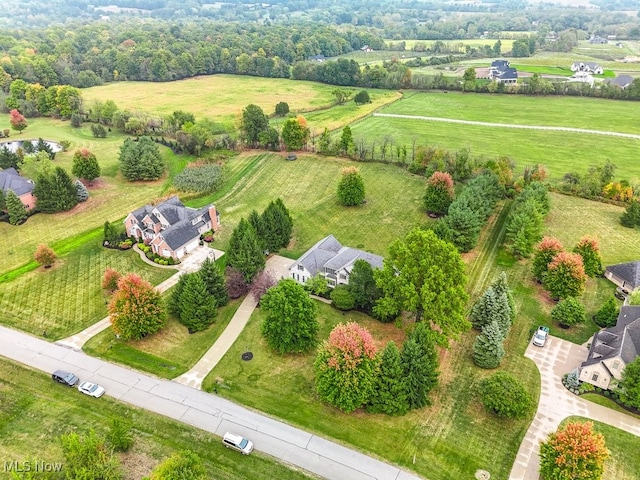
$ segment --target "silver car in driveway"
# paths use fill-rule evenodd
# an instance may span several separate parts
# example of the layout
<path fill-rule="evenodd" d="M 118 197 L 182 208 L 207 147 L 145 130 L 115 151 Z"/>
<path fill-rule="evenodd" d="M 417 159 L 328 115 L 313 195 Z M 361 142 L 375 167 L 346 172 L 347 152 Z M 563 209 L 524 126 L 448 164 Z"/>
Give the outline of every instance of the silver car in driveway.
<path fill-rule="evenodd" d="M 549 328 L 545 326 L 540 326 L 536 331 L 533 338 L 533 345 L 540 347 L 544 346 L 547 340 L 549 333 Z"/>

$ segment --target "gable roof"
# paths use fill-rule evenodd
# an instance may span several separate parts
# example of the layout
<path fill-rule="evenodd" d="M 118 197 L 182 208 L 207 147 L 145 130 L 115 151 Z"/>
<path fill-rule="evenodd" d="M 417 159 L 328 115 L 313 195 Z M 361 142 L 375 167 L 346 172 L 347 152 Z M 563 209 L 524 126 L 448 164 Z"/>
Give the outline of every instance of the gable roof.
<path fill-rule="evenodd" d="M 6 194 L 10 189 L 18 196 L 33 192 L 34 184 L 29 180 L 23 177 L 13 168 L 8 168 L 0 171 L 0 189 Z"/>
<path fill-rule="evenodd" d="M 358 259 L 366 260 L 373 268 L 382 268 L 383 257 L 357 249 L 342 246 L 332 234 L 319 241 L 306 252 L 295 262 L 289 268 L 289 270 L 295 270 L 300 264 L 313 276 L 327 268 L 337 271 L 341 269 L 346 269 L 349 273 L 353 265 Z"/>
<path fill-rule="evenodd" d="M 615 326 L 601 330 L 594 335 L 586 361 L 581 364 L 582 367 L 593 365 L 608 359 L 620 356 L 626 365 L 634 360 L 640 353 L 640 306 L 630 306 L 626 305 L 621 307 L 617 322 Z"/>
<path fill-rule="evenodd" d="M 610 272 L 615 276 L 623 280 L 625 284 L 631 286 L 634 290 L 640 286 L 640 261 L 635 261 L 608 266 L 606 267 L 605 272 Z"/>
<path fill-rule="evenodd" d="M 501 72 L 498 76 L 499 79 L 503 80 L 507 80 L 516 79 L 518 78 L 516 69 L 512 67 L 508 67 L 507 69 Z"/>
<path fill-rule="evenodd" d="M 609 83 L 611 85 L 617 86 L 624 89 L 625 88 L 632 83 L 634 79 L 629 75 L 620 75 L 610 80 Z"/>

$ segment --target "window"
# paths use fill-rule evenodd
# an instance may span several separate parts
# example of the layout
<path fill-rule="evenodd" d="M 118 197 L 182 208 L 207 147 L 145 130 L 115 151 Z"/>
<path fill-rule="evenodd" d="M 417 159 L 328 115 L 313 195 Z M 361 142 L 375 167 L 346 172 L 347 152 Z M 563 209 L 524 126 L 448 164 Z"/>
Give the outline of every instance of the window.
<path fill-rule="evenodd" d="M 613 362 L 613 366 L 612 368 L 616 370 L 619 368 L 620 364 L 620 362 L 619 361 L 615 361 Z"/>
<path fill-rule="evenodd" d="M 598 373 L 594 373 L 592 376 L 592 381 L 598 381 L 599 376 Z"/>
<path fill-rule="evenodd" d="M 302 271 L 304 270 L 304 266 L 300 264 L 298 266 L 298 270 Z"/>

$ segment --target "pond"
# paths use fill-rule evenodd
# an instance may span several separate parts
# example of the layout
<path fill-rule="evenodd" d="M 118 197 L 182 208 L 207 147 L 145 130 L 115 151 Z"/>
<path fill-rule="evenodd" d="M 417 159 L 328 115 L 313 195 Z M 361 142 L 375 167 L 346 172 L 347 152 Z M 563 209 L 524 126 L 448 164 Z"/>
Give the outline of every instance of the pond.
<path fill-rule="evenodd" d="M 0 142 L 0 149 L 4 148 L 4 147 L 8 148 L 11 152 L 15 153 L 18 148 L 22 147 L 24 142 L 30 142 L 35 148 L 38 142 L 38 139 L 33 139 L 31 140 L 19 140 L 4 142 Z M 45 141 L 55 154 L 56 153 L 62 151 L 63 149 L 61 145 L 57 143 L 49 141 Z"/>

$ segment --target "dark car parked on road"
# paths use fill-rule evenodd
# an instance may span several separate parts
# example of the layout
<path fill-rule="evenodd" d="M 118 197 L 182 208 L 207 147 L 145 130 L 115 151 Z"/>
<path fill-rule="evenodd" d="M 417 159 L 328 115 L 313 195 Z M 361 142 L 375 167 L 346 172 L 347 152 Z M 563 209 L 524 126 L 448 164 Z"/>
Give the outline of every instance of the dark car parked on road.
<path fill-rule="evenodd" d="M 52 379 L 62 384 L 69 386 L 74 386 L 79 382 L 79 378 L 73 374 L 62 370 L 56 370 L 52 375 Z"/>

